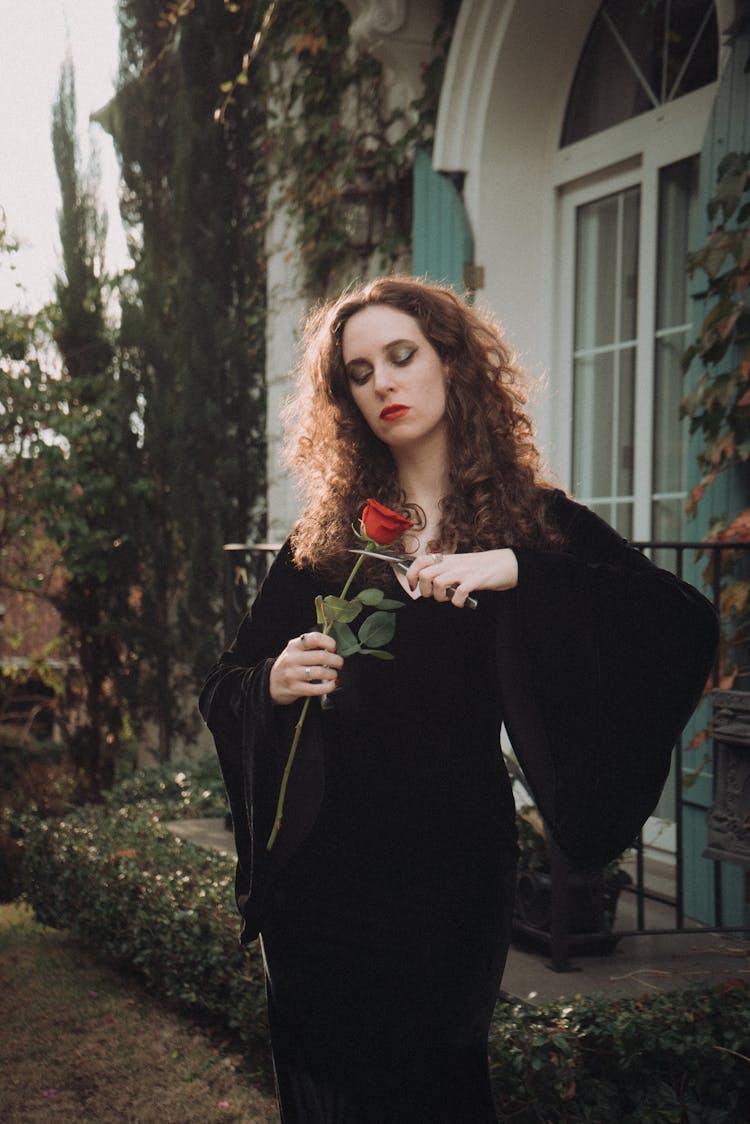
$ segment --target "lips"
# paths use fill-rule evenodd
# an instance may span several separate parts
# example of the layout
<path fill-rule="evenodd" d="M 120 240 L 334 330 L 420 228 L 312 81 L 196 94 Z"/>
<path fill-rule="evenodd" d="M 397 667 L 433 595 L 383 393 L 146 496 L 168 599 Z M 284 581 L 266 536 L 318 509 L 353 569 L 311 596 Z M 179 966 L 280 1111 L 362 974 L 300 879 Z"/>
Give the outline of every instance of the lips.
<path fill-rule="evenodd" d="M 406 415 L 409 411 L 409 407 L 405 405 L 396 403 L 388 406 L 383 409 L 380 414 L 380 419 L 384 421 L 394 421 Z"/>

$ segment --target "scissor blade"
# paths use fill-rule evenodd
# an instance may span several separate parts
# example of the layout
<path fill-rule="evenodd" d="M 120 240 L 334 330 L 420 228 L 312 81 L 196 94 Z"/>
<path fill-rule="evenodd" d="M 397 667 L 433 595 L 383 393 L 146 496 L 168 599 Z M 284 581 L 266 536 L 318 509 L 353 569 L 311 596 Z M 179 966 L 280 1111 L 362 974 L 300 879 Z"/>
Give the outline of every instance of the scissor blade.
<path fill-rule="evenodd" d="M 377 559 L 408 566 L 414 561 L 414 556 L 408 555 L 396 555 L 377 552 L 370 550 L 350 548 L 348 552 L 368 556 Z"/>
<path fill-rule="evenodd" d="M 392 555 L 361 549 L 349 548 L 348 552 L 363 555 L 367 555 L 373 558 L 390 562 L 392 565 L 403 573 L 407 571 L 414 560 L 414 556 L 406 555 Z M 475 609 L 479 606 L 475 598 L 468 596 L 465 602 L 466 608 Z M 455 587 L 448 587 L 445 594 L 450 601 L 455 593 Z"/>

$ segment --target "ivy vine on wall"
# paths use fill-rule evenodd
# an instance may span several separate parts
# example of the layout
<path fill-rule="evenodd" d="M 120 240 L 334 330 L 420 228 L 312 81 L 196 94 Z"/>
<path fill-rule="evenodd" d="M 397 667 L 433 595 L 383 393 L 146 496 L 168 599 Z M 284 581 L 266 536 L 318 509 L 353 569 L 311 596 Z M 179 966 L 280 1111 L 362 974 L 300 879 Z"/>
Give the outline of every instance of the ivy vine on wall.
<path fill-rule="evenodd" d="M 690 420 L 690 433 L 701 433 L 703 445 L 698 457 L 702 478 L 689 497 L 689 512 L 693 514 L 706 491 L 722 472 L 747 462 L 750 457 L 750 307 L 746 301 L 750 276 L 750 185 L 750 153 L 729 153 L 719 165 L 717 190 L 708 205 L 708 215 L 714 225 L 703 247 L 689 256 L 688 271 L 692 278 L 700 269 L 707 277 L 707 287 L 696 297 L 706 299 L 709 306 L 695 343 L 684 353 L 683 366 L 686 371 L 697 357 L 701 362 L 701 371 L 696 386 L 683 400 L 682 411 Z M 747 513 L 743 512 L 733 518 L 733 525 Z"/>
<path fill-rule="evenodd" d="M 739 510 L 714 517 L 706 541 L 726 543 L 750 541 L 750 507 L 748 503 L 748 462 L 750 458 L 750 305 L 747 298 L 750 281 L 750 153 L 734 152 L 726 155 L 718 167 L 716 191 L 707 206 L 712 228 L 703 246 L 689 256 L 688 275 L 704 274 L 708 284 L 696 297 L 707 301 L 707 310 L 694 343 L 684 352 L 683 367 L 686 372 L 697 358 L 701 368 L 695 387 L 682 400 L 682 414 L 690 419 L 690 434 L 700 434 L 701 444 L 698 461 L 702 476 L 688 497 L 688 513 L 694 516 L 702 499 L 721 475 L 731 469 L 738 473 Z M 750 586 L 740 552 L 729 550 L 710 554 L 703 578 L 710 587 L 717 577 L 721 583 L 720 612 L 726 626 L 720 656 L 720 687 L 731 687 L 743 670 L 740 660 L 750 634 Z M 718 564 L 721 573 L 713 573 Z"/>
<path fill-rule="evenodd" d="M 284 207 L 296 227 L 303 286 L 309 295 L 324 295 L 373 270 L 384 271 L 410 267 L 412 169 L 416 147 L 431 142 L 442 78 L 460 0 L 446 0 L 432 40 L 433 55 L 422 71 L 422 90 L 414 103 L 387 109 L 382 65 L 373 55 L 357 48 L 349 38 L 350 16 L 341 0 L 271 0 L 260 13 L 257 3 L 224 1 L 227 9 L 237 14 L 239 32 L 250 40 L 239 74 L 222 82 L 215 120 L 223 122 L 239 97 L 260 96 L 269 113 L 265 147 L 270 205 Z"/>

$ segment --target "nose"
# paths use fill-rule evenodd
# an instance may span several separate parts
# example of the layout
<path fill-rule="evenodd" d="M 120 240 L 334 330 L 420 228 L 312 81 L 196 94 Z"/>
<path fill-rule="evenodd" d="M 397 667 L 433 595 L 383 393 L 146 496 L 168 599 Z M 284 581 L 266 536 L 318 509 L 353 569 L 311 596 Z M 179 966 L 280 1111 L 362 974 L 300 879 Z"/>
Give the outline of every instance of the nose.
<path fill-rule="evenodd" d="M 373 387 L 378 395 L 384 396 L 394 389 L 394 372 L 392 366 L 388 363 L 384 361 L 379 361 L 374 366 L 372 380 L 373 378 Z"/>

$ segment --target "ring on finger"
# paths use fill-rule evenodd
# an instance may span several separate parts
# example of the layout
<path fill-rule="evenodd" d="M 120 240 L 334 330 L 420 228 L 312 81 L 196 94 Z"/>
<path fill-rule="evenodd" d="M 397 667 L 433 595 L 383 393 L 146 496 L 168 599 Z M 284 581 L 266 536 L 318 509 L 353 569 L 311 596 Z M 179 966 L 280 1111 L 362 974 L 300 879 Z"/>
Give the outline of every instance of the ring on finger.
<path fill-rule="evenodd" d="M 430 558 L 432 564 L 438 564 L 442 563 L 444 559 L 444 555 L 441 553 L 431 553 Z"/>
<path fill-rule="evenodd" d="M 311 680 L 311 672 L 312 670 L 310 666 L 307 666 L 304 668 L 306 681 L 309 683 Z"/>

